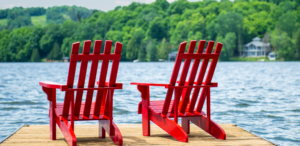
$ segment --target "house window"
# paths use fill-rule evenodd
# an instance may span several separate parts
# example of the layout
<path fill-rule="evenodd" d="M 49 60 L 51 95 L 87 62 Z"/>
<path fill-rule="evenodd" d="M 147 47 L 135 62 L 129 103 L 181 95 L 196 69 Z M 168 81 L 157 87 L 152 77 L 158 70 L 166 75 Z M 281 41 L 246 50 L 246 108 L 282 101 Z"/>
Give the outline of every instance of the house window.
<path fill-rule="evenodd" d="M 261 47 L 257 47 L 258 50 L 261 50 Z"/>
<path fill-rule="evenodd" d="M 261 56 L 263 54 L 261 52 L 257 52 L 257 56 Z"/>
<path fill-rule="evenodd" d="M 264 52 L 262 52 L 262 55 L 264 55 Z"/>
<path fill-rule="evenodd" d="M 257 48 L 253 45 L 251 45 L 250 48 L 250 50 L 255 50 Z"/>
<path fill-rule="evenodd" d="M 248 47 L 245 47 L 245 50 L 248 50 Z"/>
<path fill-rule="evenodd" d="M 251 56 L 256 56 L 256 52 L 251 52 Z"/>

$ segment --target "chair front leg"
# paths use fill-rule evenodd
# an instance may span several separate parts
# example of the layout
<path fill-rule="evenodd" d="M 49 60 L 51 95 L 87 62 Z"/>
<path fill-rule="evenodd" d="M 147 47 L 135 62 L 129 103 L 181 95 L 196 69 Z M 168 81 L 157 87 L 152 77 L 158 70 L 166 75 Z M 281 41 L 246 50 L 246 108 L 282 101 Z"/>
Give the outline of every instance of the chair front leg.
<path fill-rule="evenodd" d="M 140 92 L 141 92 L 142 102 L 142 119 L 143 135 L 146 136 L 150 136 L 150 119 L 149 108 L 150 100 L 149 102 L 150 94 L 149 96 L 150 91 L 149 90 L 149 86 L 142 85 L 138 85 L 137 87 Z"/>
<path fill-rule="evenodd" d="M 43 87 L 42 86 L 43 91 L 47 94 L 47 97 L 50 102 L 49 107 L 49 117 L 50 123 L 49 121 L 50 125 L 50 139 L 52 140 L 56 140 L 56 118 L 57 120 L 55 111 L 56 103 L 56 89 L 49 88 Z"/>

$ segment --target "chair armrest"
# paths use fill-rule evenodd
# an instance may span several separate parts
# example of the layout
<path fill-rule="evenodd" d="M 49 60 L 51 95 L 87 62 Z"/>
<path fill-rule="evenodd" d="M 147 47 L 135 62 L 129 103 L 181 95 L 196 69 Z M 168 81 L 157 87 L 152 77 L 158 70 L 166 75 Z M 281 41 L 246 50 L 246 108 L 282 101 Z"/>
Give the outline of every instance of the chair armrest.
<path fill-rule="evenodd" d="M 123 85 L 122 83 L 115 83 L 115 86 L 113 86 L 119 88 L 117 89 L 122 89 Z M 109 87 L 109 82 L 105 82 L 105 87 Z M 96 84 L 99 85 L 99 81 L 98 80 Z"/>
<path fill-rule="evenodd" d="M 196 86 L 211 87 L 217 87 L 218 85 L 218 83 L 214 82 L 209 83 L 211 84 L 207 84 L 204 82 L 203 81 L 201 85 L 196 85 L 197 83 L 198 82 L 193 82 L 193 85 L 190 86 Z M 186 81 L 184 85 L 187 86 L 188 86 L 188 82 Z M 177 81 L 178 84 L 180 81 Z"/>
<path fill-rule="evenodd" d="M 129 83 L 132 85 L 138 85 L 151 86 L 159 86 L 167 88 L 169 85 L 170 87 L 170 84 L 166 84 L 154 83 L 144 83 L 134 82 Z"/>
<path fill-rule="evenodd" d="M 43 87 L 49 88 L 53 88 L 63 90 L 68 88 L 67 85 L 60 84 L 55 82 L 49 81 L 43 81 L 39 82 L 39 85 Z"/>

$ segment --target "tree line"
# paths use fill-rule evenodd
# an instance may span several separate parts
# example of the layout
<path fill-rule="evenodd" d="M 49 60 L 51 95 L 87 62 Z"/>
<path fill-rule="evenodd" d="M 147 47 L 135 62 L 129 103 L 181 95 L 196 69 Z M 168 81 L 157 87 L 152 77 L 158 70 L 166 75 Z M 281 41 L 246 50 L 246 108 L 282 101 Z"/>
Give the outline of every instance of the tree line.
<path fill-rule="evenodd" d="M 73 6 L 53 6 L 55 7 L 50 7 L 46 9 L 42 7 L 22 8 L 24 7 L 15 7 L 11 9 L 6 9 L 0 10 L 0 20 L 3 19 L 7 19 L 7 24 L 5 25 L 0 25 L 0 30 L 7 29 L 11 29 L 18 28 L 26 26 L 33 26 L 31 19 L 31 16 L 37 16 L 46 15 L 46 19 L 47 23 L 50 23 L 61 24 L 65 21 L 69 19 L 73 20 L 74 21 L 80 21 L 81 18 L 86 18 L 90 17 L 95 10 L 91 10 L 83 7 Z"/>
<path fill-rule="evenodd" d="M 109 12 L 93 11 L 90 16 L 78 16 L 75 10 L 71 20 L 64 20 L 58 14 L 60 9 L 54 9 L 48 12 L 58 15 L 47 15 L 47 20 L 56 20 L 53 22 L 49 21 L 48 26 L 28 26 L 11 29 L 3 29 L 0 33 L 0 62 L 15 61 L 39 61 L 44 58 L 57 60 L 70 55 L 72 42 L 81 42 L 80 50 L 82 50 L 84 40 L 110 40 L 123 43 L 122 56 L 122 61 L 131 61 L 137 59 L 141 61 L 156 61 L 159 59 L 167 59 L 170 52 L 177 51 L 179 44 L 184 41 L 197 40 L 214 40 L 224 44 L 220 59 L 223 60 L 229 60 L 233 57 L 238 56 L 244 45 L 257 36 L 270 42 L 274 51 L 278 53 L 278 58 L 285 60 L 300 60 L 300 22 L 300 0 L 222 0 L 219 2 L 215 0 L 206 0 L 195 2 L 190 2 L 186 0 L 178 0 L 170 3 L 165 0 L 157 0 L 150 4 L 146 4 L 134 2 L 127 6 L 119 6 Z"/>

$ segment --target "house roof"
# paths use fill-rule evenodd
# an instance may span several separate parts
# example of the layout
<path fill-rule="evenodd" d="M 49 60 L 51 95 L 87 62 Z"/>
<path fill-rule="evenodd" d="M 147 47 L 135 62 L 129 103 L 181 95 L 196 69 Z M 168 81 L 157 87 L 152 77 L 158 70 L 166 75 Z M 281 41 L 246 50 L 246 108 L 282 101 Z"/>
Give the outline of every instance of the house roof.
<path fill-rule="evenodd" d="M 254 39 L 253 37 L 253 41 L 249 43 L 244 45 L 244 46 L 249 47 L 250 45 L 259 46 L 270 46 L 270 43 L 263 43 L 259 37 L 255 37 Z"/>

